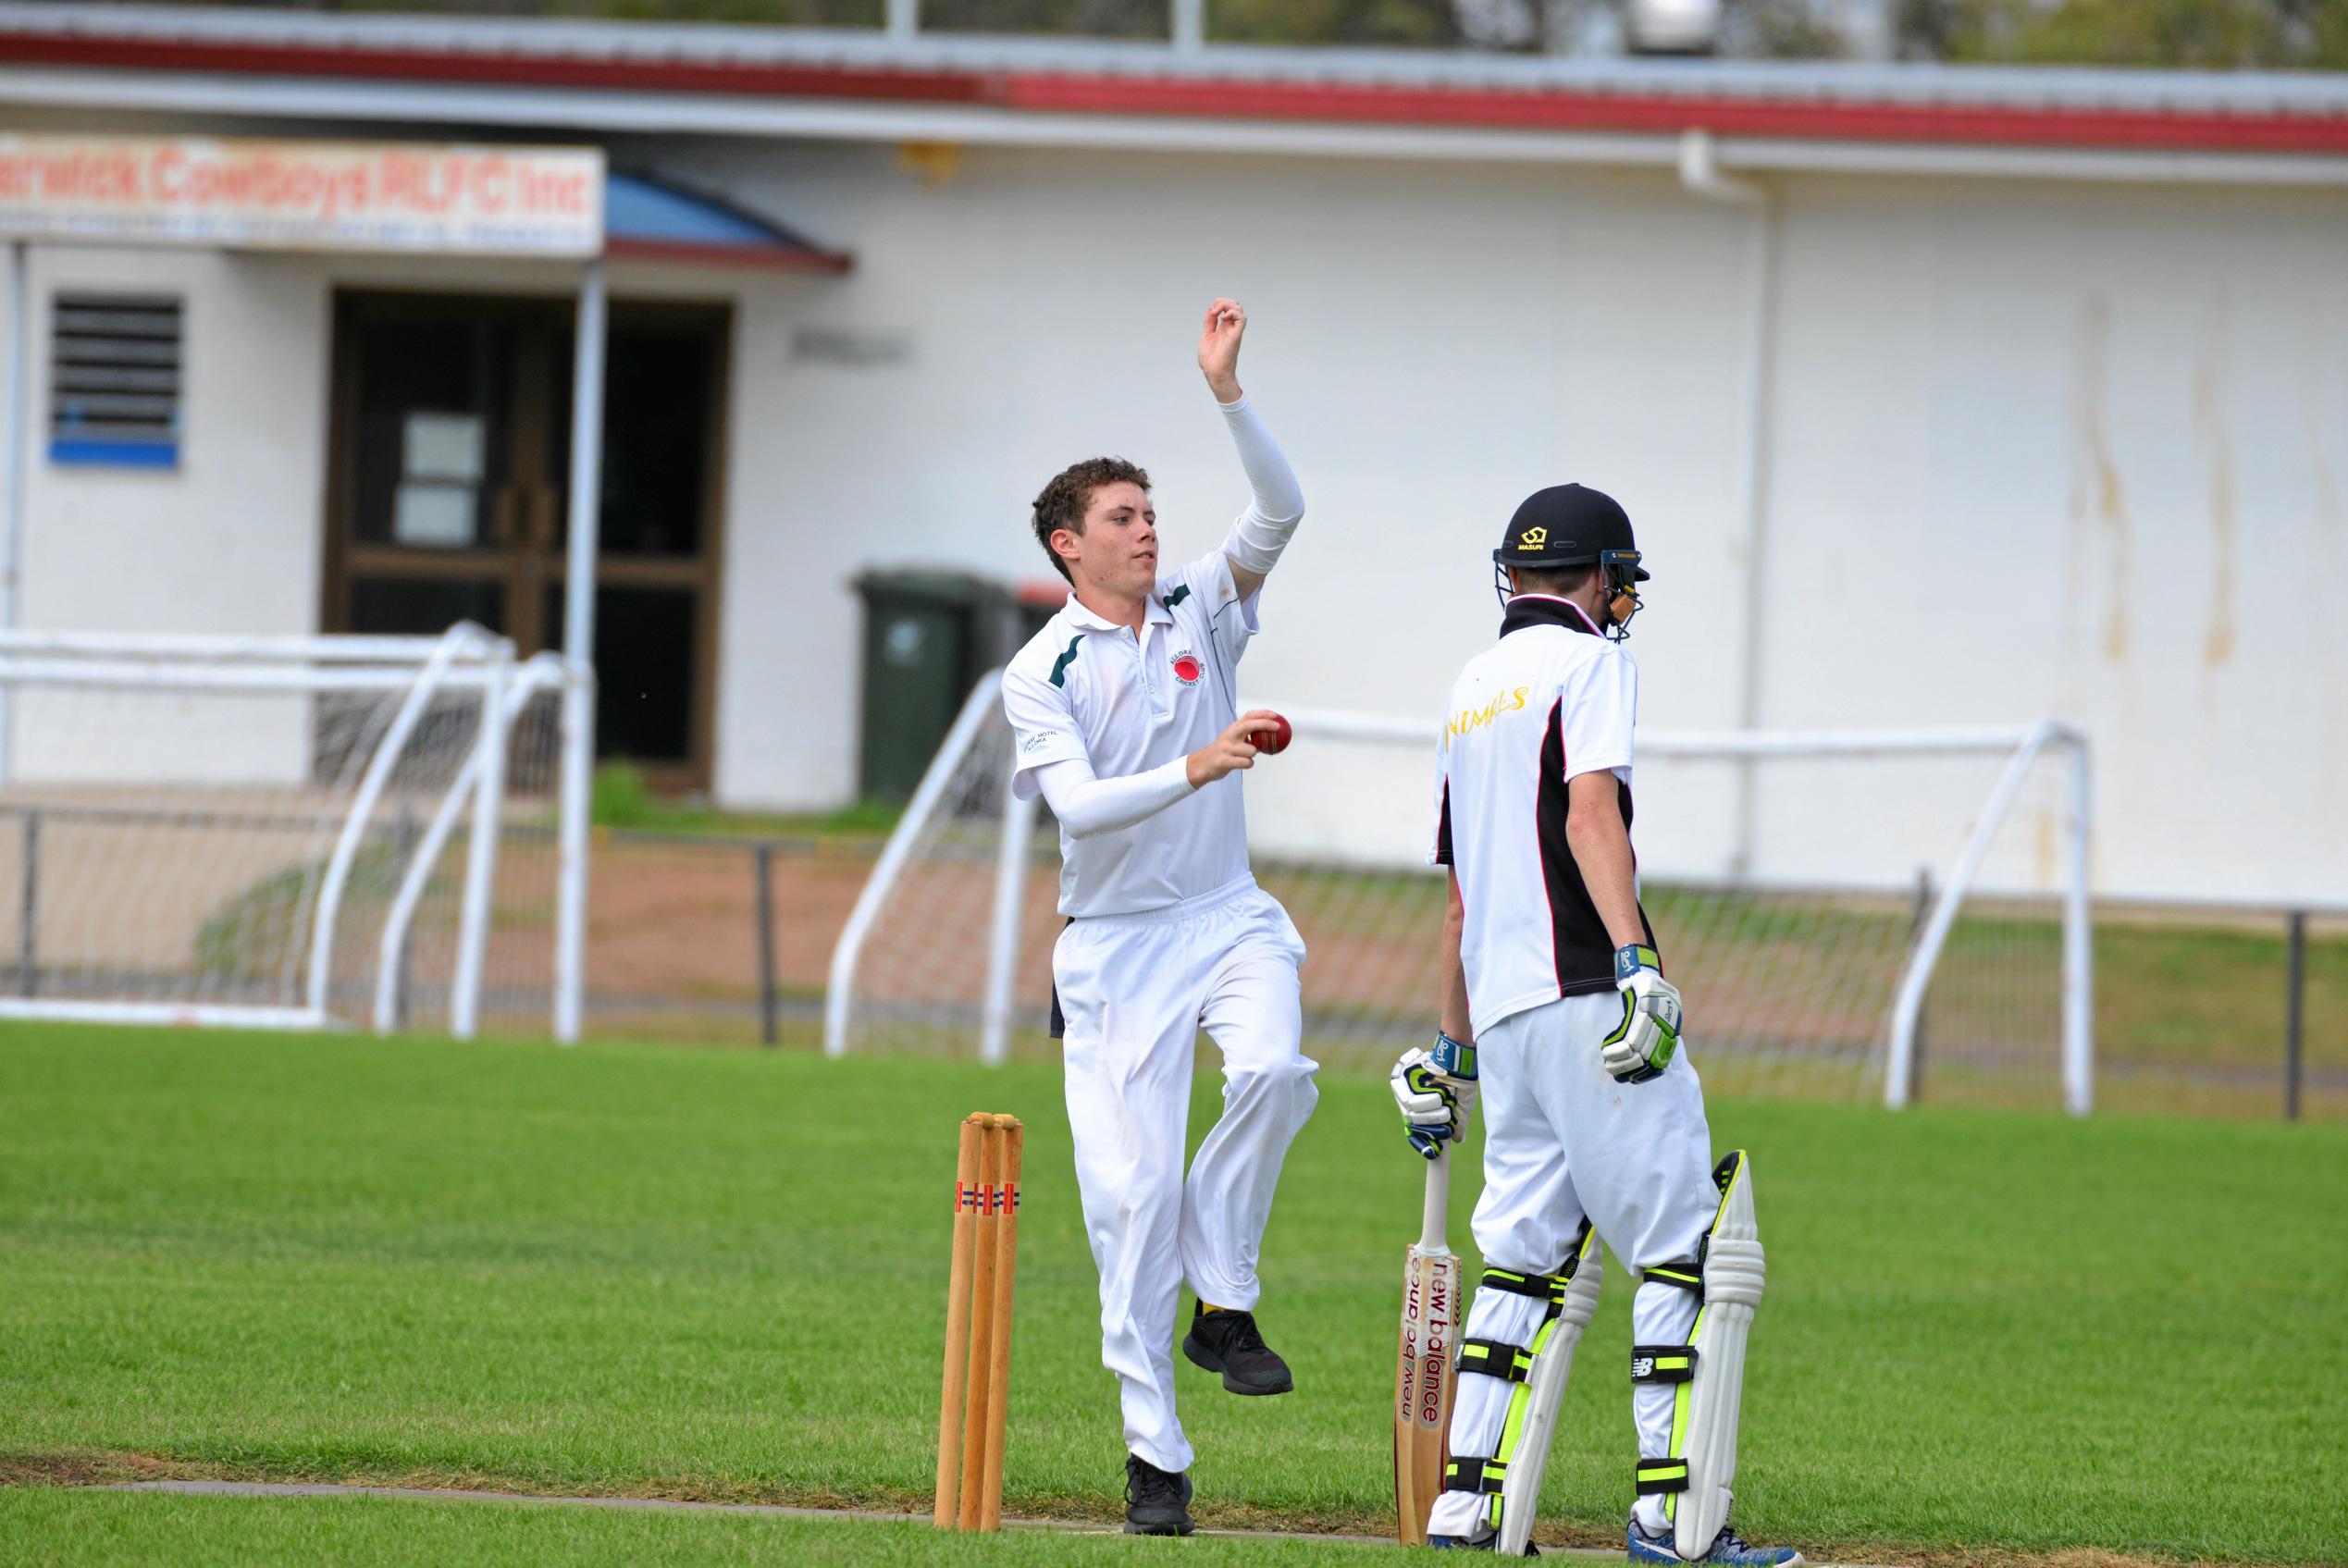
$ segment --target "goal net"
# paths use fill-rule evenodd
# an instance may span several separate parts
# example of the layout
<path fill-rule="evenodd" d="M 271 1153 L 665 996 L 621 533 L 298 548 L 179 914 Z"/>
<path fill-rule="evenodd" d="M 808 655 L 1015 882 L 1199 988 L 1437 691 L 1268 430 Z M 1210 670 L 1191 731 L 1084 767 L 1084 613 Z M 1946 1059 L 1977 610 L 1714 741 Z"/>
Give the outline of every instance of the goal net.
<path fill-rule="evenodd" d="M 549 655 L 517 664 L 509 643 L 463 624 L 441 637 L 250 638 L 12 633 L 0 636 L 0 1017 L 302 1028 L 359 1023 L 376 1028 L 543 1028 L 552 1003 L 562 662 Z"/>
<path fill-rule="evenodd" d="M 1634 787 L 1642 898 L 1687 1008 L 1689 1052 L 1710 1086 L 1730 1093 L 1982 1101 L 2089 1108 L 2091 1094 L 2084 745 L 2073 732 L 2045 722 L 2026 728 L 1895 732 L 1640 734 Z M 1044 1051 L 1057 888 L 1057 834 L 1045 814 L 1009 796 L 1010 735 L 990 678 L 974 690 L 875 870 L 834 954 L 825 1047 L 1004 1056 Z M 1290 910 L 1310 950 L 1304 972 L 1306 1051 L 1329 1065 L 1380 1066 L 1433 1032 L 1445 880 L 1427 863 L 1436 727 L 1370 716 L 1286 708 L 1298 734 L 1293 748 L 1247 773 L 1248 815 L 1256 876 Z"/>

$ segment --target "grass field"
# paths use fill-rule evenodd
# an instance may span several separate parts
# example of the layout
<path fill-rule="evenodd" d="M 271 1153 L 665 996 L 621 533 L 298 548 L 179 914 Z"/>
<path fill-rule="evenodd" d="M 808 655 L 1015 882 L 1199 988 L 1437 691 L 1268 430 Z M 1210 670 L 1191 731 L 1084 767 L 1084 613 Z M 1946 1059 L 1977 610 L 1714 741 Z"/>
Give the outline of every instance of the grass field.
<path fill-rule="evenodd" d="M 921 1522 L 881 1522 L 444 1503 L 366 1498 L 236 1499 L 22 1488 L 0 1492 L 0 1561 L 27 1564 L 59 1561 L 58 1543 L 71 1541 L 69 1561 L 157 1564 L 176 1568 L 271 1562 L 445 1565 L 459 1562 L 577 1568 L 582 1565 L 868 1564 L 879 1562 L 939 1568 L 1131 1563 L 1137 1551 L 1173 1550 L 1197 1564 L 1268 1564 L 1272 1568 L 1363 1568 L 1393 1561 L 1389 1549 L 1340 1541 L 1196 1538 L 1180 1544 L 1133 1541 L 1102 1528 L 1096 1533 L 1023 1531 L 995 1537 L 942 1536 Z"/>
<path fill-rule="evenodd" d="M 1111 1519 L 1121 1455 L 1054 1070 L 907 1060 L 830 1062 L 803 1054 L 153 1033 L 13 1025 L 0 1038 L 0 1475 L 24 1481 L 166 1474 L 475 1484 L 543 1491 L 920 1507 L 931 1478 L 954 1123 L 970 1108 L 1014 1110 L 1032 1123 L 1007 1485 L 1008 1512 Z M 2168 1560 L 2348 1562 L 2348 1348 L 2336 1304 L 2348 1277 L 2348 1132 L 2340 1128 L 2118 1119 L 1747 1102 L 1714 1105 L 1715 1142 L 1750 1146 L 1772 1277 L 1749 1362 L 1739 1525 L 1846 1561 L 1961 1553 L 1982 1562 L 2086 1548 Z M 1380 1082 L 1334 1078 L 1292 1158 L 1266 1250 L 1266 1327 L 1297 1368 L 1297 1396 L 1239 1401 L 1183 1367 L 1203 1523 L 1384 1530 L 1389 1395 L 1400 1255 L 1415 1224 L 1417 1177 Z M 938 1542 L 916 1525 L 576 1513 L 327 1499 L 280 1502 L 81 1493 L 0 1488 L 0 1561 L 372 1560 L 1084 1562 L 1158 1548 L 1118 1540 Z M 1627 1298 L 1609 1283 L 1550 1471 L 1544 1537 L 1616 1541 L 1628 1491 Z M 1213 1075 L 1202 1074 L 1193 1136 L 1212 1115 Z"/>

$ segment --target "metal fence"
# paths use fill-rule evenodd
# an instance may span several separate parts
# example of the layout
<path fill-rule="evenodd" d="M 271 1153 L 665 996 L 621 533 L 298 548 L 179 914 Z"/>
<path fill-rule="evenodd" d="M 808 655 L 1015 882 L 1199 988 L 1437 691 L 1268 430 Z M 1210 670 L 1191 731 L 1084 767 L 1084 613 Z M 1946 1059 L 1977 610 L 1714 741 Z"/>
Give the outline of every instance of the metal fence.
<path fill-rule="evenodd" d="M 2348 1119 L 2348 903 L 2210 899 L 2104 898 L 2096 901 L 2098 1100 L 2116 1108 L 2308 1119 Z"/>
<path fill-rule="evenodd" d="M 2348 906 L 2106 899 L 2095 903 L 2097 1105 L 2123 1112 L 2348 1119 Z M 830 952 L 879 850 L 878 841 L 741 837 L 613 831 L 597 836 L 588 1001 L 594 1033 L 811 1045 L 819 1030 Z M 1924 1101 L 1971 1099 L 1956 1061 L 1927 1045 L 1918 1096 Z M 933 942 L 980 942 L 982 932 L 939 932 Z M 1305 975 L 1308 1011 L 1315 1001 L 1313 964 Z M 908 951 L 890 961 L 919 965 L 924 956 Z M 1315 871 L 1316 883 L 1347 872 Z"/>
<path fill-rule="evenodd" d="M 2112 1111 L 2348 1120 L 2348 904 L 2284 906 L 2239 901 L 2098 899 L 2095 907 L 2097 1105 Z M 596 1036 L 813 1047 L 819 1038 L 831 951 L 881 847 L 877 839 L 803 836 L 756 837 L 601 829 L 595 835 L 586 1022 Z M 0 805 L 0 994 L 30 997 L 68 976 L 87 984 L 90 966 L 57 942 L 69 903 L 49 881 L 63 872 L 44 842 L 102 807 Z M 1929 1042 L 1919 1093 L 1925 1100 L 1966 1098 L 1962 1085 L 1940 1075 Z M 543 999 L 500 1012 L 493 1029 L 542 1029 Z M 509 823 L 509 850 L 542 830 Z M 433 982 L 425 981 L 417 1018 L 428 1022 Z M 977 941 L 982 933 L 939 932 L 934 942 Z M 393 836 L 416 831 L 393 817 L 382 830 Z M 892 958 L 918 965 L 920 952 Z"/>

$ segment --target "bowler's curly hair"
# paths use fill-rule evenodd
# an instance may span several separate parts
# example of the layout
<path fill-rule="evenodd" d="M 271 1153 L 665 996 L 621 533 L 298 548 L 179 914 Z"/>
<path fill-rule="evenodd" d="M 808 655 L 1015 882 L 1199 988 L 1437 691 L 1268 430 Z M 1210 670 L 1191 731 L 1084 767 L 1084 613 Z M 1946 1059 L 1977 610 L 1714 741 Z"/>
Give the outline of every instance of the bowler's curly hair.
<path fill-rule="evenodd" d="M 1094 492 L 1103 486 L 1128 481 L 1148 492 L 1152 484 L 1145 470 L 1130 461 L 1114 457 L 1097 457 L 1076 463 L 1053 477 L 1032 503 L 1035 537 L 1063 578 L 1073 582 L 1066 563 L 1050 546 L 1052 533 L 1064 528 L 1079 535 L 1082 533 L 1084 515 Z"/>

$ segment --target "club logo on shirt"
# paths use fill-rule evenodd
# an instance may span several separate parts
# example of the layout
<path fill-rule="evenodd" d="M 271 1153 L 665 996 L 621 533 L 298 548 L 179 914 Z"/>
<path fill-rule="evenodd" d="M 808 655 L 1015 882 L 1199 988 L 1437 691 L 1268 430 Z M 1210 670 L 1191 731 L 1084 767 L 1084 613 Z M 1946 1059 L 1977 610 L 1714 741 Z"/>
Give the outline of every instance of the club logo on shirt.
<path fill-rule="evenodd" d="M 1526 707 L 1529 693 L 1529 687 L 1516 686 L 1478 708 L 1464 710 L 1448 718 L 1444 730 L 1443 744 L 1446 750 L 1453 741 L 1491 723 L 1502 714 L 1520 710 Z"/>
<path fill-rule="evenodd" d="M 1203 664 L 1194 653 L 1186 648 L 1174 654 L 1171 661 L 1172 673 L 1180 683 L 1186 686 L 1197 685 L 1203 673 Z"/>

